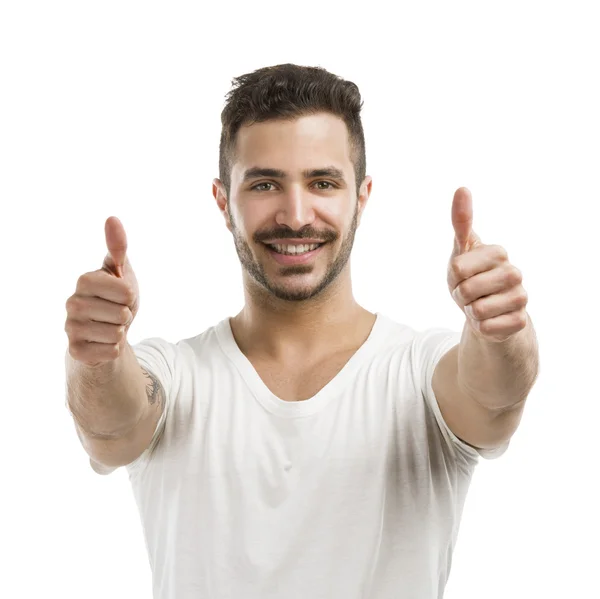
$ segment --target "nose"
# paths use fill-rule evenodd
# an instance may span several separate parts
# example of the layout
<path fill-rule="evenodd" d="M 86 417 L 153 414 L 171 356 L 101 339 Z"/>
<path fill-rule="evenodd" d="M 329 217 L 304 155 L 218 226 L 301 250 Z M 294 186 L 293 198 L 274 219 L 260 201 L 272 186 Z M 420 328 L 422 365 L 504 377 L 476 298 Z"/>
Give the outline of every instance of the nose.
<path fill-rule="evenodd" d="M 312 224 L 315 220 L 315 214 L 311 199 L 304 194 L 302 189 L 294 187 L 289 189 L 286 193 L 281 194 L 281 202 L 277 209 L 276 220 L 278 225 L 286 226 L 295 231 L 297 231 L 308 225 Z"/>

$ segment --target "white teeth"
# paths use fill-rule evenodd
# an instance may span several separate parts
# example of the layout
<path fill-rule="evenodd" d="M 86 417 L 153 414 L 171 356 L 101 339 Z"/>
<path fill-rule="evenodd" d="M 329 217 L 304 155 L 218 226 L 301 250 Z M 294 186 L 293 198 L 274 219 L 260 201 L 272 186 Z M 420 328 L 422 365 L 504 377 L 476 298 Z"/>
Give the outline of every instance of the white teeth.
<path fill-rule="evenodd" d="M 294 245 L 272 244 L 271 247 L 275 249 L 278 253 L 285 254 L 296 255 L 305 253 L 313 250 L 317 248 L 320 244 L 316 243 L 314 244 L 302 244 Z"/>

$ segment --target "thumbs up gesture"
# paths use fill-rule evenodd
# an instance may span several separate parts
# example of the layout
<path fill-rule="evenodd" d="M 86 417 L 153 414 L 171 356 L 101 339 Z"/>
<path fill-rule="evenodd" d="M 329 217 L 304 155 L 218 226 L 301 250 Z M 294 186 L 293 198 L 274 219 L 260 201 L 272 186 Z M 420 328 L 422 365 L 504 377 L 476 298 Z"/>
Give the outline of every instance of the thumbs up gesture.
<path fill-rule="evenodd" d="M 127 239 L 122 223 L 115 217 L 109 217 L 105 224 L 105 233 L 108 252 L 100 269 L 81 275 L 78 280 L 75 293 L 66 301 L 67 316 L 65 328 L 69 341 L 69 352 L 72 358 L 91 367 L 96 367 L 118 358 L 126 342 L 127 333 L 139 309 L 139 290 L 137 280 L 127 256 Z"/>
<path fill-rule="evenodd" d="M 507 252 L 502 246 L 484 244 L 472 228 L 473 219 L 472 196 L 467 188 L 462 187 L 455 192 L 452 208 L 452 222 L 455 233 L 454 247 L 449 261 L 447 279 L 449 290 L 457 305 L 463 310 L 472 329 L 478 337 L 494 342 L 502 342 L 525 328 L 528 322 L 526 307 L 529 298 L 522 284 L 522 272 L 509 262 Z"/>
<path fill-rule="evenodd" d="M 125 231 L 119 219 L 115 217 L 109 217 L 105 224 L 105 235 L 108 252 L 104 260 L 103 269 L 119 278 L 123 278 L 123 272 L 126 262 L 128 263 L 127 254 L 127 240 Z"/>

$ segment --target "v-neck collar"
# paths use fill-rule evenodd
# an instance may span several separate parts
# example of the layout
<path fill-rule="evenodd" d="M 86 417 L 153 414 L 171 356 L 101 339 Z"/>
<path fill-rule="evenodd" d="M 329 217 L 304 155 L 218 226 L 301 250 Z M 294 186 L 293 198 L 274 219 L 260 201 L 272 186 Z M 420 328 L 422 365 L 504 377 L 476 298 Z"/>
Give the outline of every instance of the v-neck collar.
<path fill-rule="evenodd" d="M 376 312 L 376 319 L 368 337 L 337 374 L 321 389 L 311 398 L 299 401 L 289 401 L 283 400 L 274 394 L 263 381 L 249 359 L 243 354 L 234 338 L 229 318 L 225 318 L 215 328 L 219 344 L 226 355 L 233 363 L 254 396 L 266 410 L 279 416 L 291 418 L 311 415 L 322 409 L 328 402 L 345 385 L 352 375 L 377 348 L 377 340 L 381 335 L 384 328 L 383 324 L 384 316 Z"/>

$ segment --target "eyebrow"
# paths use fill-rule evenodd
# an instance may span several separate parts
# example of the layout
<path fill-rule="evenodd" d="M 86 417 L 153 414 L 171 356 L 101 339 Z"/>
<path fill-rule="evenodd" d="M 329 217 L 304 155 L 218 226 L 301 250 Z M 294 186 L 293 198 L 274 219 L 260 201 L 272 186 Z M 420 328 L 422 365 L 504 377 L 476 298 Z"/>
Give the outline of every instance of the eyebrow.
<path fill-rule="evenodd" d="M 266 177 L 284 179 L 288 178 L 288 174 L 284 171 L 278 169 L 258 167 L 253 167 L 245 171 L 242 182 L 246 182 L 253 179 L 261 177 Z M 329 166 L 321 169 L 306 169 L 302 171 L 302 175 L 306 179 L 317 177 L 328 177 L 339 181 L 345 184 L 346 182 L 342 170 L 333 166 Z"/>

